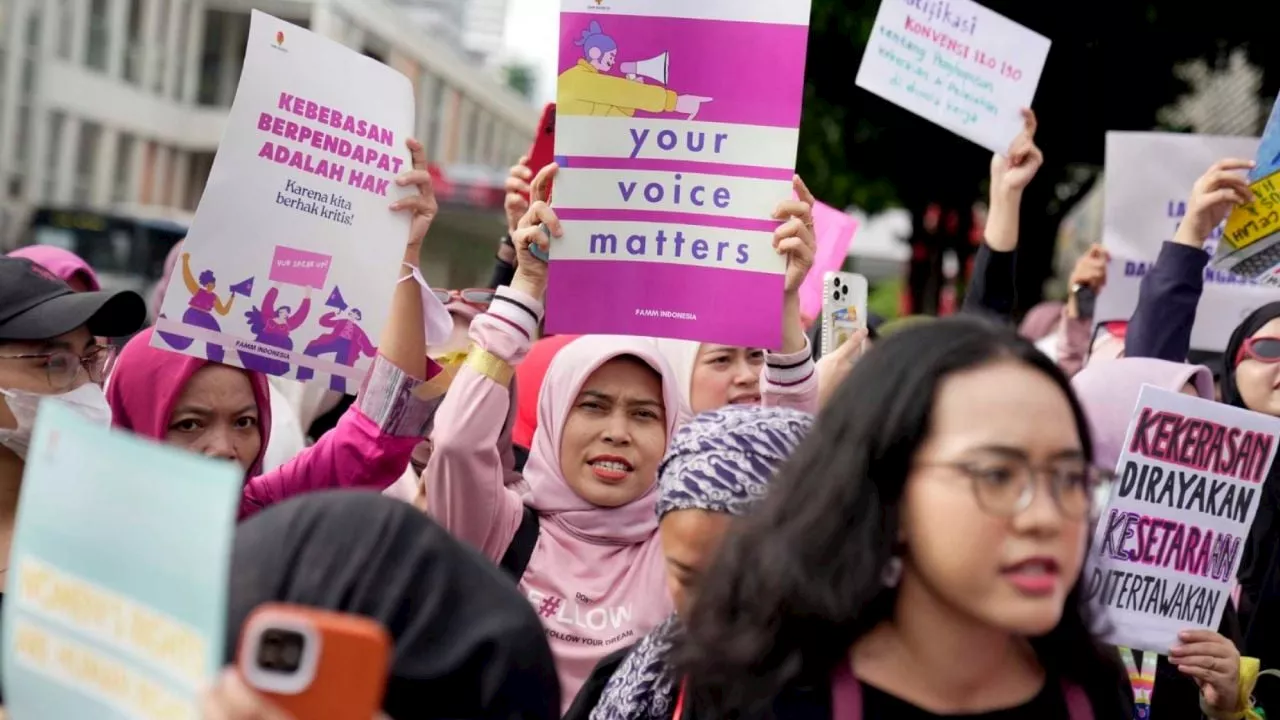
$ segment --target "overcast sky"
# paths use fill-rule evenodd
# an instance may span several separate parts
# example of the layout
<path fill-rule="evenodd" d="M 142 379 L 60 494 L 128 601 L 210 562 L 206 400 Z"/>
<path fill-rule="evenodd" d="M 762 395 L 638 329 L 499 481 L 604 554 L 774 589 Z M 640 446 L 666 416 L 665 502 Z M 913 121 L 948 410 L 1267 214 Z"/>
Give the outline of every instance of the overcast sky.
<path fill-rule="evenodd" d="M 559 0 L 509 0 L 505 39 L 506 49 L 511 56 L 527 62 L 536 69 L 538 80 L 535 101 L 540 105 L 553 100 L 557 58 Z"/>

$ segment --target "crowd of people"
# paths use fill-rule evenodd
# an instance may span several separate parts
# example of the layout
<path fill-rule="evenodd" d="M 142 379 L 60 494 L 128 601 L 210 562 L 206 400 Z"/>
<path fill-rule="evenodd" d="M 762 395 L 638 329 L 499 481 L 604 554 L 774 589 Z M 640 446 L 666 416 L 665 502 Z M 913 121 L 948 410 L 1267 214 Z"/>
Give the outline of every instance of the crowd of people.
<path fill-rule="evenodd" d="M 28 247 L 0 260 L 0 550 L 7 559 L 32 425 L 42 400 L 56 399 L 97 422 L 242 467 L 244 482 L 231 566 L 226 668 L 204 697 L 206 720 L 291 720 L 234 669 L 244 620 L 262 603 L 285 602 L 370 617 L 388 631 L 393 647 L 381 718 L 587 718 L 591 719 L 790 718 L 1129 720 L 1136 712 L 1124 652 L 1101 642 L 1098 618 L 1082 597 L 1085 554 L 1140 389 L 1145 383 L 1280 417 L 1280 301 L 1262 307 L 1237 326 L 1216 370 L 1187 362 L 1206 260 L 1204 241 L 1235 205 L 1251 200 L 1243 160 L 1217 162 L 1190 191 L 1186 219 L 1144 279 L 1132 320 L 1096 331 L 1077 297 L 1032 309 L 1015 328 L 1020 199 L 1042 163 L 1029 110 L 1024 131 L 991 165 L 990 213 L 961 314 L 891 327 L 876 320 L 842 346 L 820 353 L 799 309 L 799 290 L 814 263 L 813 197 L 799 177 L 775 210 L 774 250 L 786 259 L 780 348 L 775 350 L 626 336 L 548 336 L 541 332 L 549 264 L 563 229 L 545 194 L 557 166 L 533 174 L 522 158 L 507 181 L 507 228 L 488 290 L 436 291 L 453 316 L 453 334 L 443 346 L 427 347 L 420 285 L 398 281 L 373 366 L 353 401 L 319 383 L 303 384 L 152 347 L 156 300 L 100 291 L 91 266 L 56 247 Z M 1275 472 L 1266 482 L 1233 599 L 1218 628 L 1189 627 L 1159 665 L 1147 717 L 1235 719 L 1280 705 L 1280 688 L 1257 682 L 1257 668 L 1280 663 L 1280 536 L 1273 525 L 1280 505 Z M 413 215 L 399 279 L 412 279 L 437 208 L 421 144 L 409 141 L 414 167 L 397 180 L 419 192 L 389 209 Z M 1102 290 L 1107 254 L 1095 246 L 1077 263 L 1070 286 Z M 167 269 L 182 268 L 179 245 Z M 110 338 L 130 338 L 117 353 Z"/>

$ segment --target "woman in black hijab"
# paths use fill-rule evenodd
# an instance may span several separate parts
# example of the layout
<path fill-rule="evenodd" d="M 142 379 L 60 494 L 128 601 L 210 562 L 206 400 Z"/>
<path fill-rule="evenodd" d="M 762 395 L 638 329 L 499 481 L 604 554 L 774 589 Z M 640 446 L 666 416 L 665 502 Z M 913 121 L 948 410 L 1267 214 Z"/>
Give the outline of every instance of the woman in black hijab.
<path fill-rule="evenodd" d="M 1260 658 L 1263 668 L 1280 668 L 1280 567 L 1280 529 L 1275 525 L 1280 519 L 1280 463 L 1273 461 L 1270 473 L 1263 486 L 1259 506 L 1244 554 L 1238 576 L 1241 588 L 1240 605 L 1241 625 L 1246 630 L 1240 654 Z M 1274 416 L 1280 416 L 1280 332 L 1280 302 L 1273 302 L 1256 309 L 1233 331 L 1223 355 L 1223 371 L 1221 382 L 1223 403 Z M 1280 709 L 1280 683 L 1270 680 L 1259 683 L 1256 690 L 1257 705 L 1273 713 Z"/>
<path fill-rule="evenodd" d="M 242 625 L 255 608 L 266 602 L 286 602 L 369 617 L 383 624 L 394 640 L 394 653 L 383 708 L 390 720 L 417 720 L 426 718 L 557 719 L 560 713 L 559 686 L 542 625 L 529 604 L 501 571 L 407 503 L 366 492 L 337 491 L 310 494 L 271 507 L 237 528 L 229 598 L 228 653 L 234 655 Z"/>

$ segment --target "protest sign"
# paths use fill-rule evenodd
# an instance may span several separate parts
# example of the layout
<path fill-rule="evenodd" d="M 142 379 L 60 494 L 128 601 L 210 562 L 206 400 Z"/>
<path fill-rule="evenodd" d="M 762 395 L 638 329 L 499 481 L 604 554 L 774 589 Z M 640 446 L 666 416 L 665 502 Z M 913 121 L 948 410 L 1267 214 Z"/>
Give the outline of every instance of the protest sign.
<path fill-rule="evenodd" d="M 384 325 L 409 231 L 408 215 L 390 212 L 388 205 L 411 192 L 394 184 L 395 177 L 413 166 L 406 142 L 414 125 L 414 92 L 406 76 L 341 44 L 254 10 L 241 78 L 209 179 L 162 306 L 154 346 L 273 375 L 309 380 L 319 372 L 333 390 L 355 392 L 377 352 L 374 344 Z M 331 298 L 322 308 L 312 306 L 312 295 Z"/>
<path fill-rule="evenodd" d="M 1229 157 L 1252 157 L 1258 140 L 1249 138 L 1146 132 L 1108 132 L 1105 142 L 1105 203 L 1103 217 L 1103 243 L 1112 256 L 1105 287 L 1098 297 L 1094 319 L 1097 323 L 1130 319 L 1137 304 L 1141 279 L 1156 260 L 1165 241 L 1171 241 L 1186 212 L 1186 201 L 1196 180 L 1216 161 Z M 1206 267 L 1205 282 L 1191 336 L 1192 349 L 1222 352 L 1235 326 L 1253 310 L 1269 301 L 1273 293 L 1240 276 Z M 1220 237 L 1220 229 L 1205 244 L 1211 254 Z"/>
<path fill-rule="evenodd" d="M 1250 188 L 1256 198 L 1252 202 L 1234 208 L 1226 221 L 1213 263 L 1216 268 L 1254 279 L 1267 286 L 1280 288 L 1280 235 L 1275 234 L 1280 231 L 1280 98 L 1273 108 L 1257 150 L 1255 167 L 1249 174 Z"/>
<path fill-rule="evenodd" d="M 1020 109 L 1030 108 L 1050 47 L 1050 40 L 970 0 L 882 0 L 856 78 L 856 85 L 996 153 L 1004 155 L 1024 125 Z"/>
<path fill-rule="evenodd" d="M 590 0 L 562 0 L 555 154 L 562 168 L 554 186 L 554 204 L 565 234 L 552 244 L 547 300 L 549 332 L 634 334 L 770 348 L 780 347 L 784 260 L 771 245 L 779 222 L 771 217 L 778 204 L 791 196 L 803 87 L 810 0 L 702 0 L 657 0 L 640 4 Z"/>
<path fill-rule="evenodd" d="M 1143 386 L 1129 426 L 1108 505 L 1099 520 L 1086 569 L 1085 597 L 1101 609 L 1107 628 L 1109 644 L 1166 654 L 1177 641 L 1179 631 L 1201 628 L 1217 629 L 1230 594 L 1266 479 L 1275 456 L 1275 441 L 1280 425 L 1276 418 L 1156 387 Z"/>
<path fill-rule="evenodd" d="M 813 208 L 816 243 L 814 263 L 800 289 L 801 314 L 807 318 L 817 318 L 822 311 L 824 278 L 827 273 L 841 271 L 859 222 L 853 217 L 818 201 Z"/>
<path fill-rule="evenodd" d="M 47 399 L 41 406 L 27 460 L 12 547 L 3 610 L 3 666 L 7 709 L 16 717 L 172 720 L 199 719 L 198 695 L 223 666 L 230 555 L 244 472 L 232 463 L 208 459 L 95 425 L 61 403 Z"/>

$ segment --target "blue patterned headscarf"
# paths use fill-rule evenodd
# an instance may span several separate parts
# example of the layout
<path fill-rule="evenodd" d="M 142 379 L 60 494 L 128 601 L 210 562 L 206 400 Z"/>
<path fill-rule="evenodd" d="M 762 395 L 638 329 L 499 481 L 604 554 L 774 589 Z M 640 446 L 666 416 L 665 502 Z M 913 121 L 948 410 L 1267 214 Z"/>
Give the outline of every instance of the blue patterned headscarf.
<path fill-rule="evenodd" d="M 703 413 L 681 427 L 674 437 L 659 471 L 658 517 L 677 510 L 697 509 L 737 516 L 745 515 L 764 497 L 773 475 L 798 446 L 814 422 L 811 415 L 790 409 L 753 406 L 727 406 L 722 409 Z M 673 615 L 639 642 L 613 674 L 590 716 L 591 720 L 669 720 L 677 695 L 677 682 L 668 671 L 665 657 L 679 628 L 678 619 Z"/>

